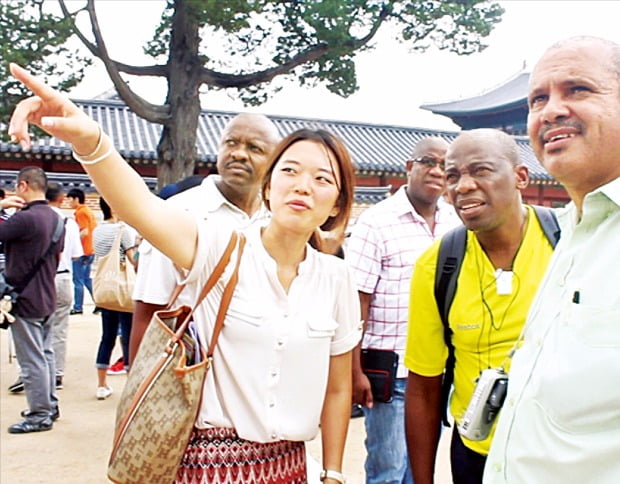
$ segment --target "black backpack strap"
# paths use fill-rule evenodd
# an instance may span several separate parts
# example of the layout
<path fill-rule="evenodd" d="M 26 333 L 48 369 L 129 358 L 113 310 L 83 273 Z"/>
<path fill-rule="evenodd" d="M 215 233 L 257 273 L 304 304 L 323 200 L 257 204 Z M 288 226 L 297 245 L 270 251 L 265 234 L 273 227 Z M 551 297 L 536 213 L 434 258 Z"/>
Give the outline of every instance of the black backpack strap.
<path fill-rule="evenodd" d="M 50 244 L 45 252 L 18 285 L 14 286 L 13 293 L 17 294 L 21 293 L 30 282 L 52 250 L 59 242 L 63 234 L 66 221 L 64 217 L 57 215 L 57 220 Z"/>
<path fill-rule="evenodd" d="M 442 381 L 441 398 L 442 420 L 444 425 L 449 426 L 448 417 L 448 400 L 454 377 L 455 356 L 452 341 L 452 331 L 449 326 L 448 316 L 450 308 L 456 292 L 458 275 L 460 271 L 465 251 L 467 236 L 467 230 L 463 225 L 446 233 L 441 240 L 438 255 L 435 280 L 435 298 L 444 329 L 444 340 L 448 350 L 448 356 L 446 360 L 444 376 Z"/>
<path fill-rule="evenodd" d="M 561 230 L 554 210 L 546 207 L 532 205 L 542 229 L 553 248 L 556 246 L 561 234 Z"/>

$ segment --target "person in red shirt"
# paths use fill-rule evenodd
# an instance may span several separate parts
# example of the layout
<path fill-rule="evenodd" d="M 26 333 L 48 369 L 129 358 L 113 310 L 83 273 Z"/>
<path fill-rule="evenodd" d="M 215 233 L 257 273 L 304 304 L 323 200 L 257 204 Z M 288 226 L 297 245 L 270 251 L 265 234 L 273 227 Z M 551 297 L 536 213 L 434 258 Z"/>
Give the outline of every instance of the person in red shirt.
<path fill-rule="evenodd" d="M 96 225 L 96 221 L 93 213 L 85 203 L 85 195 L 82 190 L 74 188 L 69 191 L 67 195 L 71 208 L 75 209 L 74 216 L 80 230 L 80 237 L 83 249 L 84 255 L 73 261 L 74 304 L 70 314 L 83 314 L 83 308 L 84 288 L 85 286 L 93 297 L 92 287 L 91 270 L 94 258 L 93 239 L 93 232 Z"/>

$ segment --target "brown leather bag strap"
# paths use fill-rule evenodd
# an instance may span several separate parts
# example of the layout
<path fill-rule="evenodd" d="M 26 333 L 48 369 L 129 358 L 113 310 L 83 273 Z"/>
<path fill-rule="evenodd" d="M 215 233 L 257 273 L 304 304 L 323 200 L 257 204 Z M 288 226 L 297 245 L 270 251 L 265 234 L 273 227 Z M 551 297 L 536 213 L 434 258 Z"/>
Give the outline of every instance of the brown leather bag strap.
<path fill-rule="evenodd" d="M 240 237 L 236 263 L 234 271 L 229 280 L 223 292 L 213 332 L 207 353 L 207 358 L 212 358 L 219 335 L 223 327 L 225 317 L 236 285 L 238 280 L 238 271 L 246 240 L 244 236 L 241 233 Z"/>
<path fill-rule="evenodd" d="M 243 236 L 233 231 L 229 242 L 222 256 L 203 287 L 194 305 L 184 318 L 181 324 L 176 328 L 175 332 L 170 341 L 174 344 L 180 341 L 188 326 L 193 317 L 194 312 L 206 296 L 215 285 L 222 275 L 230 260 L 230 258 L 237 244 L 238 239 Z"/>
<path fill-rule="evenodd" d="M 198 305 L 219 279 L 227 266 L 230 260 L 231 255 L 234 249 L 237 244 L 238 234 L 237 232 L 233 232 L 226 248 L 218 263 L 213 270 L 200 295 L 196 306 Z M 180 294 L 186 286 L 186 284 L 177 284 L 172 293 L 166 306 L 166 309 L 170 309 Z"/>

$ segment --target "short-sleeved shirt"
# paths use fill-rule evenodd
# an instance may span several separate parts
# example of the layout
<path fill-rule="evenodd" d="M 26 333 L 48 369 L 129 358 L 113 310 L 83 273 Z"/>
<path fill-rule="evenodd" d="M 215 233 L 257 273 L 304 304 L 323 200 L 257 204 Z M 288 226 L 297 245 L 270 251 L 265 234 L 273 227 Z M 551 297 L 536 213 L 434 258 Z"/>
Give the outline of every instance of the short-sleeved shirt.
<path fill-rule="evenodd" d="M 229 201 L 222 194 L 216 184 L 221 178 L 215 174 L 204 179 L 201 184 L 178 194 L 168 199 L 167 203 L 175 204 L 202 219 L 217 217 L 222 225 L 237 228 L 245 227 L 255 220 L 264 220 L 268 218 L 268 212 L 264 209 L 257 211 L 252 217 Z M 164 255 L 145 240 L 139 245 L 139 262 L 133 295 L 133 299 L 147 303 L 161 305 L 168 303 L 171 294 L 176 284 L 176 279 L 178 272 L 171 260 Z M 184 290 L 177 300 L 179 304 L 184 303 L 191 305 L 194 301 L 187 299 L 187 294 Z"/>
<path fill-rule="evenodd" d="M 532 208 L 527 206 L 529 217 L 524 237 L 513 263 L 511 290 L 509 294 L 499 294 L 503 289 L 498 290 L 497 277 L 498 273 L 471 230 L 467 232 L 467 245 L 457 283 L 457 288 L 449 314 L 449 323 L 453 333 L 452 339 L 455 349 L 454 389 L 450 403 L 450 410 L 458 424 L 461 420 L 473 393 L 475 383 L 482 369 L 504 367 L 505 371 L 509 371 L 508 353 L 518 339 L 534 296 L 545 271 L 553 249 L 544 233 Z M 409 316 L 409 328 L 405 364 L 409 370 L 420 375 L 429 377 L 441 375 L 444 371 L 447 352 L 443 334 L 443 326 L 434 295 L 434 287 L 438 253 L 440 242 L 436 241 L 418 260 L 411 283 L 411 308 Z M 493 434 L 493 429 L 486 440 L 476 442 L 463 438 L 465 445 L 479 454 L 487 455 Z"/>
<path fill-rule="evenodd" d="M 93 236 L 95 255 L 98 258 L 106 256 L 110 251 L 119 230 L 124 230 L 122 231 L 119 251 L 120 249 L 121 262 L 125 257 L 125 252 L 135 246 L 135 234 L 133 229 L 131 229 L 121 222 L 104 222 L 96 227 Z"/>
<path fill-rule="evenodd" d="M 94 254 L 93 241 L 93 235 L 96 225 L 96 220 L 94 215 L 90 208 L 84 204 L 80 204 L 75 210 L 74 217 L 81 232 L 86 229 L 84 234 L 81 233 L 81 239 L 84 255 L 90 255 Z"/>
<path fill-rule="evenodd" d="M 523 343 L 514 355 L 507 393 L 485 470 L 484 482 L 490 484 L 545 482 L 615 484 L 620 482 L 620 243 L 620 177 L 586 195 L 580 220 L 575 205 L 571 203 L 559 216 L 562 234 L 527 320 Z"/>
<path fill-rule="evenodd" d="M 366 348 L 382 349 L 396 351 L 399 355 L 399 365 L 397 376 L 402 379 L 408 374 L 403 362 L 406 340 L 410 284 L 411 276 L 417 259 L 434 241 L 452 228 L 461 223 L 454 211 L 453 207 L 440 199 L 437 206 L 433 233 L 424 218 L 415 211 L 403 186 L 394 195 L 363 212 L 352 229 L 351 236 L 346 245 L 346 259 L 353 271 L 359 292 L 371 294 L 370 306 L 362 346 Z"/>
<path fill-rule="evenodd" d="M 79 228 L 74 219 L 65 216 L 61 210 L 53 206 L 50 206 L 56 213 L 65 219 L 65 229 L 64 248 L 60 258 L 57 270 L 58 273 L 72 272 L 72 260 L 83 255 L 83 250 L 79 233 Z"/>
<path fill-rule="evenodd" d="M 298 272 L 287 293 L 279 282 L 276 263 L 266 251 L 261 240 L 261 225 L 257 223 L 244 231 L 247 241 L 239 269 L 239 278 L 215 352 L 212 368 L 205 381 L 201 408 L 196 425 L 203 428 L 211 426 L 235 428 L 241 438 L 258 442 L 285 440 L 302 441 L 312 439 L 317 433 L 327 385 L 330 357 L 348 352 L 357 345 L 361 336 L 359 300 L 354 281 L 344 261 L 331 255 L 319 253 L 307 244 L 305 259 L 299 264 Z M 186 290 L 195 298 L 222 254 L 232 232 L 209 220 L 199 225 L 198 252 L 188 278 L 190 282 Z M 219 282 L 195 312 L 199 338 L 206 347 L 213 329 L 220 298 L 233 266 L 232 262 Z"/>

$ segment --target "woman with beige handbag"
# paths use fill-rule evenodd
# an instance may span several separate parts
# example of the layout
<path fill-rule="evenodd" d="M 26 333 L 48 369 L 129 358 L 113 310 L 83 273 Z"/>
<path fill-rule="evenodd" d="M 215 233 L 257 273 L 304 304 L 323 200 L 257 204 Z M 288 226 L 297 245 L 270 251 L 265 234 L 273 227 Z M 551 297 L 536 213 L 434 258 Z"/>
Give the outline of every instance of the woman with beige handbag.
<path fill-rule="evenodd" d="M 113 393 L 113 389 L 107 384 L 107 373 L 112 352 L 120 329 L 123 360 L 127 361 L 132 316 L 131 307 L 131 293 L 135 276 L 135 237 L 132 230 L 118 220 L 102 196 L 99 203 L 103 216 L 103 223 L 97 226 L 92 235 L 97 267 L 93 281 L 93 292 L 95 303 L 101 310 L 102 334 L 97 353 L 96 363 L 98 383 L 95 397 L 99 400 L 107 399 Z"/>
<path fill-rule="evenodd" d="M 343 483 L 342 462 L 351 406 L 351 355 L 361 336 L 360 312 L 356 286 L 343 260 L 320 252 L 318 229 L 331 230 L 346 227 L 353 200 L 354 170 L 349 154 L 342 142 L 326 131 L 300 130 L 284 138 L 275 150 L 264 178 L 263 198 L 273 217 L 263 226 L 254 225 L 243 232 L 247 241 L 238 269 L 238 280 L 203 388 L 202 402 L 192 435 L 176 475 L 176 483 L 307 483 L 304 441 L 313 439 L 321 426 L 324 467 L 320 479 L 328 484 Z M 199 292 L 223 252 L 232 232 L 220 219 L 198 221 L 184 211 L 167 204 L 151 194 L 139 175 L 128 166 L 98 125 L 69 100 L 12 63 L 10 71 L 36 95 L 18 104 L 8 129 L 13 141 L 29 147 L 28 123 L 34 123 L 52 135 L 73 144 L 74 155 L 118 214 L 181 268 L 185 268 L 188 287 Z M 226 281 L 220 281 L 194 313 L 198 339 L 207 346 Z M 241 180 L 250 168 L 241 160 L 231 161 Z"/>

